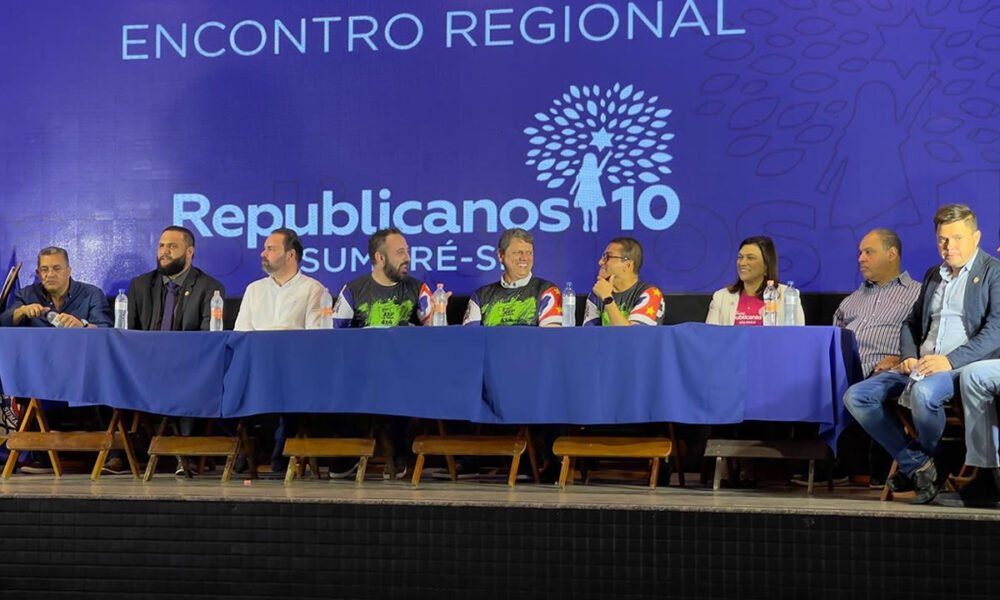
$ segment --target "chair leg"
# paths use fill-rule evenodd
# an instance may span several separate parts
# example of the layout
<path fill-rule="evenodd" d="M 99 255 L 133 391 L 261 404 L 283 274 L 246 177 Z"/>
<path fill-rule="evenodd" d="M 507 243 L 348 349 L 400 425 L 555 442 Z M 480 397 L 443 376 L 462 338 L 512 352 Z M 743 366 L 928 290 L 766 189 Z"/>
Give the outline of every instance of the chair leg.
<path fill-rule="evenodd" d="M 155 472 L 159 459 L 159 455 L 154 454 L 150 454 L 146 469 L 142 478 L 143 482 L 149 482 L 152 478 Z"/>
<path fill-rule="evenodd" d="M 812 494 L 814 489 L 815 463 L 815 460 L 810 460 L 808 464 L 807 494 Z M 832 476 L 832 472 L 830 475 Z"/>
<path fill-rule="evenodd" d="M 286 469 L 284 480 L 284 485 L 290 485 L 296 476 L 297 475 L 302 476 L 298 474 L 299 468 L 299 458 L 295 456 L 290 456 Z"/>
<path fill-rule="evenodd" d="M 359 465 L 356 473 L 355 482 L 357 484 L 361 484 L 364 482 L 368 461 L 368 456 L 362 456 L 359 460 Z"/>
<path fill-rule="evenodd" d="M 718 491 L 721 486 L 721 481 L 723 462 L 723 457 L 719 456 L 720 457 L 716 457 L 716 461 L 713 480 L 713 491 Z"/>
<path fill-rule="evenodd" d="M 559 480 L 559 485 L 561 489 L 565 489 L 567 481 L 571 468 L 571 458 L 568 456 L 563 456 L 562 461 Z"/>
<path fill-rule="evenodd" d="M 510 472 L 508 478 L 508 486 L 512 488 L 515 486 L 520 462 L 520 454 L 515 454 L 512 459 Z"/>
<path fill-rule="evenodd" d="M 425 461 L 425 455 L 421 453 L 417 455 L 417 457 L 411 482 L 413 487 L 415 488 L 419 486 L 420 481 Z"/>
<path fill-rule="evenodd" d="M 653 458 L 651 466 L 651 472 L 649 484 L 650 489 L 655 490 L 657 486 L 657 482 L 659 473 L 659 468 L 660 458 Z"/>

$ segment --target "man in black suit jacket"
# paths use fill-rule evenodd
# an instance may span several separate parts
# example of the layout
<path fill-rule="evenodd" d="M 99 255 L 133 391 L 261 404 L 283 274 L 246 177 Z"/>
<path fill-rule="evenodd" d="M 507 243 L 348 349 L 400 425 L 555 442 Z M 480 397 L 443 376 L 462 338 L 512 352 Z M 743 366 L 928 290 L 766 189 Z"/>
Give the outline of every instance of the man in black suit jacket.
<path fill-rule="evenodd" d="M 195 240 L 191 231 L 184 227 L 168 226 L 161 233 L 157 254 L 157 269 L 134 278 L 130 284 L 128 292 L 128 328 L 138 330 L 193 331 L 210 330 L 211 310 L 211 301 L 216 291 L 224 298 L 225 292 L 223 284 L 192 265 L 195 248 Z M 179 421 L 181 435 L 190 435 L 193 430 L 194 420 L 183 416 Z M 182 476 L 185 472 L 182 461 L 178 459 L 177 474 Z M 167 315 L 164 308 L 172 303 L 174 309 Z M 113 472 L 117 457 L 112 457 L 109 461 Z"/>
<path fill-rule="evenodd" d="M 224 298 L 225 290 L 221 283 L 192 265 L 195 248 L 195 242 L 192 232 L 184 227 L 170 226 L 163 230 L 158 245 L 158 266 L 155 270 L 132 279 L 128 292 L 128 328 L 138 330 L 161 330 L 188 331 L 209 330 L 210 318 L 210 303 L 216 290 Z M 172 282 L 174 286 L 174 308 L 170 317 L 164 320 L 164 309 Z"/>
<path fill-rule="evenodd" d="M 934 459 L 945 425 L 944 405 L 953 397 L 962 369 L 974 362 L 1000 356 L 1000 261 L 977 248 L 981 237 L 974 213 L 966 205 L 947 205 L 940 207 L 934 218 L 939 252 L 944 262 L 929 269 L 925 275 L 920 293 L 910 315 L 902 325 L 900 339 L 901 364 L 894 370 L 884 372 L 848 388 L 843 403 L 863 428 L 893 456 L 900 468 L 887 482 L 892 491 L 917 491 L 912 503 L 928 503 L 938 494 L 937 473 Z M 916 439 L 909 439 L 894 412 L 884 405 L 901 395 L 900 402 L 911 406 Z"/>

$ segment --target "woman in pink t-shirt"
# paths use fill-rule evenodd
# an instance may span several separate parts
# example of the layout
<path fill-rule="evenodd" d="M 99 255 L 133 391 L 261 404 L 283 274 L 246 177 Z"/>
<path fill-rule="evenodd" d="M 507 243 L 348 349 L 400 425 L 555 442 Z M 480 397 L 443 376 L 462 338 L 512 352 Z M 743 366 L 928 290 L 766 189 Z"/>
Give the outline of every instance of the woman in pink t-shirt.
<path fill-rule="evenodd" d="M 740 244 L 736 262 L 738 278 L 733 284 L 714 293 L 706 320 L 707 324 L 728 325 L 743 325 L 758 326 L 763 324 L 763 293 L 768 280 L 778 281 L 777 254 L 773 241 L 768 236 L 756 236 L 745 239 Z M 782 299 L 787 286 L 778 283 L 777 322 L 784 323 L 784 309 Z M 804 316 L 800 303 L 795 324 L 804 325 Z"/>

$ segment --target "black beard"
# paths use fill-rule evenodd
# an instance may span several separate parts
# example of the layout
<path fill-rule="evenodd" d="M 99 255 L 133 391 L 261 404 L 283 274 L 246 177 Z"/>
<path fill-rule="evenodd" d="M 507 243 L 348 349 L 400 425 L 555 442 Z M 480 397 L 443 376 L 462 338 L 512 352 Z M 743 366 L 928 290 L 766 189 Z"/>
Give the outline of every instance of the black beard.
<path fill-rule="evenodd" d="M 384 269 L 384 273 L 387 278 L 392 281 L 397 283 L 403 280 L 405 276 L 402 272 L 402 264 L 397 267 L 395 267 L 387 263 Z"/>
<path fill-rule="evenodd" d="M 169 277 L 172 277 L 182 272 L 186 266 L 185 256 L 184 258 L 183 256 L 173 260 L 165 265 L 163 265 L 158 262 L 157 270 L 159 274 Z"/>

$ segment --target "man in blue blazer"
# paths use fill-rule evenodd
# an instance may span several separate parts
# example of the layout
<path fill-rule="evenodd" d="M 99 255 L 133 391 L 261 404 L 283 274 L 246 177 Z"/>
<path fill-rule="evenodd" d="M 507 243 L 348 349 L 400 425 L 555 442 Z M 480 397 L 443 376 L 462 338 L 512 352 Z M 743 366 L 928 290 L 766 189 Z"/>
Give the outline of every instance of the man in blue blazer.
<path fill-rule="evenodd" d="M 938 249 L 944 262 L 926 271 L 917 301 L 901 329 L 901 362 L 898 368 L 853 385 L 844 396 L 845 406 L 868 433 L 898 462 L 899 470 L 887 483 L 893 491 L 917 491 L 912 503 L 922 504 L 932 501 L 938 493 L 937 472 L 934 459 L 945 425 L 944 405 L 953 397 L 962 368 L 974 362 L 1000 356 L 1000 262 L 978 248 L 981 236 L 975 215 L 968 206 L 952 204 L 940 207 L 934 217 Z M 910 439 L 887 402 L 901 395 L 899 402 L 911 407 L 916 439 Z"/>

